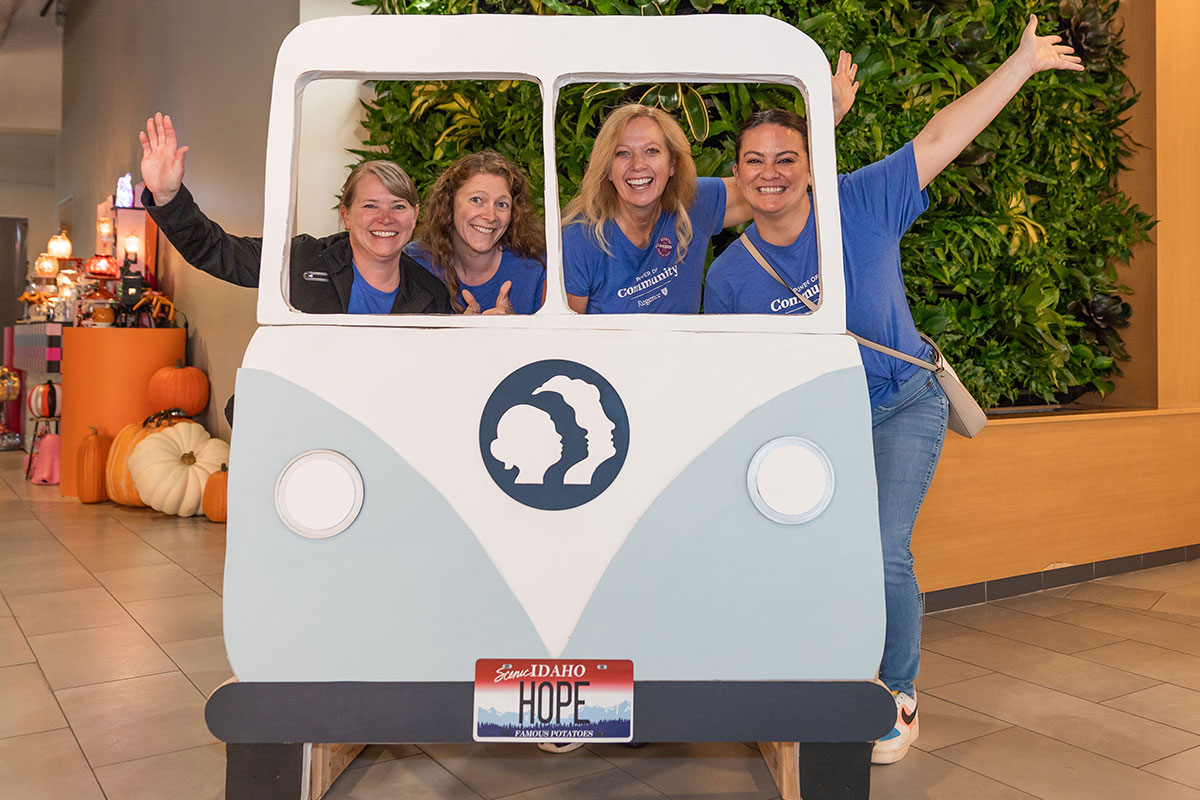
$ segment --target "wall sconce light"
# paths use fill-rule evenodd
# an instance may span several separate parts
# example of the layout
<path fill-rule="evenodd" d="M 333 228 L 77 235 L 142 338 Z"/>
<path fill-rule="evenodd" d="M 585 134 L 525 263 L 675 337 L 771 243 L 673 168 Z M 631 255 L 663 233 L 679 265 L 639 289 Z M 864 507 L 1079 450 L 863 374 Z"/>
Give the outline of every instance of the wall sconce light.
<path fill-rule="evenodd" d="M 115 242 L 115 229 L 113 217 L 100 217 L 97 222 L 97 233 L 102 242 L 111 243 Z"/>
<path fill-rule="evenodd" d="M 90 277 L 104 279 L 115 279 L 120 277 L 120 266 L 115 257 L 111 256 L 98 254 L 87 260 L 85 267 L 86 274 Z"/>
<path fill-rule="evenodd" d="M 53 278 L 59 273 L 59 264 L 58 259 L 48 253 L 42 253 L 37 259 L 34 266 L 35 275 L 42 278 Z"/>
<path fill-rule="evenodd" d="M 64 230 L 49 239 L 47 249 L 48 253 L 55 258 L 60 259 L 70 258 L 72 251 L 72 244 Z"/>

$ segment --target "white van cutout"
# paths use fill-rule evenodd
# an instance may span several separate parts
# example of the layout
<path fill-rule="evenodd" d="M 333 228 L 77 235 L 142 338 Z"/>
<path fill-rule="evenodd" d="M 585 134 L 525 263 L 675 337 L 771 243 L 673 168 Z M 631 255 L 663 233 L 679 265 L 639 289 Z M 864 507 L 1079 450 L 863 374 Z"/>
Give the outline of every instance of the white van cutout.
<path fill-rule="evenodd" d="M 263 255 L 256 331 L 238 375 L 225 581 L 225 638 L 230 661 L 240 681 L 472 682 L 476 658 L 630 659 L 638 681 L 868 681 L 879 667 L 884 625 L 883 584 L 867 391 L 857 344 L 847 336 L 829 66 L 818 45 L 793 27 L 771 18 L 711 15 L 680 18 L 412 16 L 335 18 L 303 24 L 285 39 L 278 57 L 268 142 Z M 569 81 L 777 82 L 800 88 L 808 108 L 823 307 L 808 315 L 575 315 L 567 307 L 563 289 L 554 129 L 556 94 Z M 307 82 L 322 79 L 528 79 L 542 86 L 549 291 L 539 314 L 513 317 L 309 315 L 291 309 L 286 298 L 289 243 L 296 200 L 298 98 Z M 314 509 L 279 507 L 281 478 L 298 457 L 338 453 L 362 484 L 333 525 L 318 513 L 317 536 L 291 525 Z M 769 476 L 753 473 L 754 454 L 780 437 L 794 437 L 819 458 L 769 458 Z M 788 480 L 822 482 L 787 497 Z M 629 48 L 632 38 L 654 46 Z"/>

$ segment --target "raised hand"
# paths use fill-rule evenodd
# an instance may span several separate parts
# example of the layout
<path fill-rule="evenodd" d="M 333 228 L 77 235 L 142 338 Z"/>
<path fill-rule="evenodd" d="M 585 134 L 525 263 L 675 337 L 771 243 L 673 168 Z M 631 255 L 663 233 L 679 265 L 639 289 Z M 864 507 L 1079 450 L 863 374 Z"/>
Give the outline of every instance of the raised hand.
<path fill-rule="evenodd" d="M 483 312 L 484 315 L 511 315 L 516 313 L 514 308 L 509 299 L 508 294 L 512 285 L 511 281 L 507 281 L 502 284 L 499 290 L 496 303 L 494 307 Z"/>
<path fill-rule="evenodd" d="M 182 184 L 185 158 L 189 147 L 178 147 L 176 134 L 170 117 L 157 112 L 146 124 L 146 131 L 138 133 L 143 152 L 141 163 L 141 175 L 146 187 L 153 194 L 156 205 L 164 205 L 174 198 Z"/>
<path fill-rule="evenodd" d="M 475 299 L 470 291 L 464 288 L 462 291 L 463 299 L 466 301 L 467 305 L 463 312 L 463 315 L 478 315 L 482 313 L 480 304 Z"/>
<path fill-rule="evenodd" d="M 978 85 L 937 112 L 912 141 L 920 188 L 925 188 L 993 120 L 1033 74 L 1050 69 L 1080 71 L 1084 68 L 1070 46 L 1059 44 L 1061 38 L 1055 35 L 1040 37 L 1036 34 L 1037 17 L 1031 15 L 1017 50 Z"/>
<path fill-rule="evenodd" d="M 858 65 L 854 63 L 850 54 L 844 50 L 839 52 L 837 68 L 831 80 L 832 86 L 834 121 L 835 126 L 839 124 L 853 106 L 860 83 L 855 80 L 857 73 Z"/>
<path fill-rule="evenodd" d="M 1043 71 L 1054 69 L 1061 69 L 1073 71 L 1080 71 L 1084 70 L 1080 57 L 1074 55 L 1073 47 L 1061 43 L 1062 37 L 1057 35 L 1037 36 L 1037 18 L 1032 14 L 1023 33 L 1016 55 L 1024 60 L 1028 67 L 1030 75 Z"/>

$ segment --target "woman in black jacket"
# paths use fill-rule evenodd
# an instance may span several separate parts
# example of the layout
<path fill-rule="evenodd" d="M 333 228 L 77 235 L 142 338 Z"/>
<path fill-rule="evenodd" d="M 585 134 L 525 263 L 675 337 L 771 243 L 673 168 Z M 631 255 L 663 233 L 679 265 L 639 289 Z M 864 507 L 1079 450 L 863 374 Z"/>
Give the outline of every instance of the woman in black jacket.
<path fill-rule="evenodd" d="M 443 284 L 401 251 L 411 238 L 418 212 L 417 192 L 410 177 L 396 163 L 372 160 L 359 165 L 350 174 L 343 187 L 340 214 L 346 230 L 320 239 L 304 234 L 294 237 L 291 244 L 289 302 L 297 310 L 309 313 L 351 313 L 406 314 L 451 313 L 448 294 Z M 185 260 L 200 269 L 226 281 L 243 286 L 258 286 L 262 243 L 260 238 L 232 236 L 203 214 L 182 182 L 187 146 L 179 147 L 171 118 L 160 113 L 147 121 L 146 130 L 139 135 L 143 151 L 141 170 L 145 188 L 141 199 L 148 213 Z"/>

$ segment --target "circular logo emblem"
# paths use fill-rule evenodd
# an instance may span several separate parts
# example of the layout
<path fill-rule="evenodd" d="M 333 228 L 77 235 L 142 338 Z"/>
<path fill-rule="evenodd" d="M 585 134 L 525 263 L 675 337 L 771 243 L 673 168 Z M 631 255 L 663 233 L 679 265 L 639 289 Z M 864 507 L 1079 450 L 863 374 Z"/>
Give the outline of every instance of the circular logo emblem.
<path fill-rule="evenodd" d="M 662 236 L 656 243 L 656 251 L 658 255 L 664 258 L 668 257 L 673 251 L 674 246 L 671 240 L 666 236 Z"/>
<path fill-rule="evenodd" d="M 506 494 L 524 505 L 545 510 L 563 510 L 583 505 L 601 494 L 612 484 L 624 464 L 629 442 L 629 424 L 625 407 L 612 385 L 597 372 L 581 364 L 564 360 L 544 360 L 521 367 L 500 382 L 485 405 L 480 422 L 480 443 L 482 459 L 491 477 Z"/>

